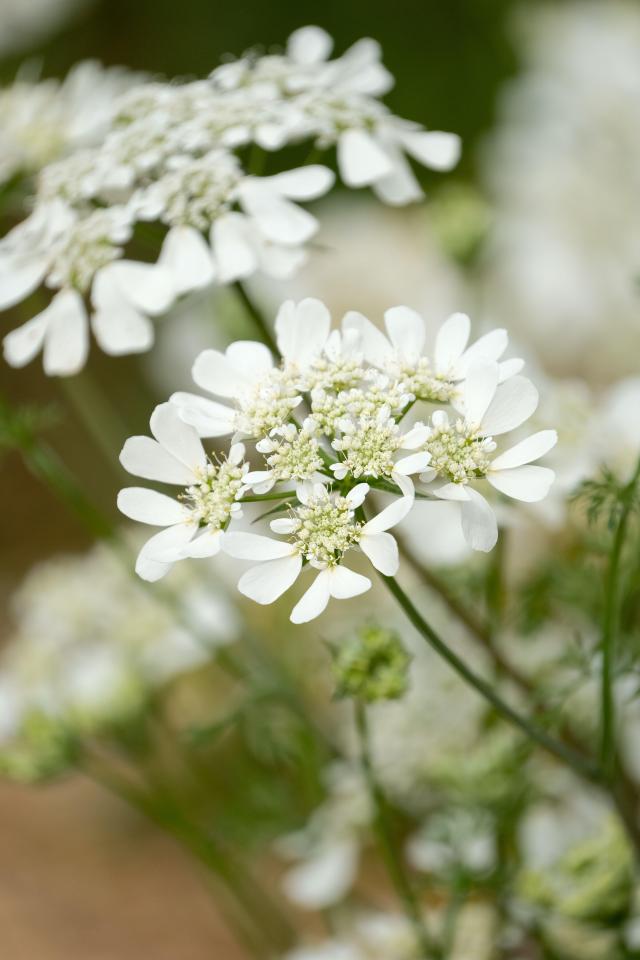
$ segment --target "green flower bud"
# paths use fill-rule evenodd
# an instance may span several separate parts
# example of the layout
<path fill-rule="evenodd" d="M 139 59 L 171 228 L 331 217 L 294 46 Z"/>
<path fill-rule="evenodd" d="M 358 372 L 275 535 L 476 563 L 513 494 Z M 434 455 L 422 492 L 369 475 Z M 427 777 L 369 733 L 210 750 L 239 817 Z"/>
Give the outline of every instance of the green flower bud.
<path fill-rule="evenodd" d="M 342 644 L 331 647 L 336 688 L 335 696 L 340 699 L 352 697 L 370 703 L 381 700 L 400 699 L 408 688 L 410 657 L 396 632 L 373 626 L 369 626 L 360 630 L 358 634 Z"/>

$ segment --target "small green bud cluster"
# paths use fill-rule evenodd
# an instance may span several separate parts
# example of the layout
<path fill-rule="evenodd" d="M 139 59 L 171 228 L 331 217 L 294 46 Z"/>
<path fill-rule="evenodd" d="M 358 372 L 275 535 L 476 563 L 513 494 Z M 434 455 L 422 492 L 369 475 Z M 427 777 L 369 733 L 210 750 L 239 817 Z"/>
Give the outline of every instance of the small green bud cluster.
<path fill-rule="evenodd" d="M 373 625 L 365 627 L 344 643 L 332 647 L 333 671 L 336 684 L 336 698 L 354 698 L 369 703 L 383 700 L 400 699 L 408 688 L 411 657 L 404 647 L 400 637 L 396 632 Z"/>

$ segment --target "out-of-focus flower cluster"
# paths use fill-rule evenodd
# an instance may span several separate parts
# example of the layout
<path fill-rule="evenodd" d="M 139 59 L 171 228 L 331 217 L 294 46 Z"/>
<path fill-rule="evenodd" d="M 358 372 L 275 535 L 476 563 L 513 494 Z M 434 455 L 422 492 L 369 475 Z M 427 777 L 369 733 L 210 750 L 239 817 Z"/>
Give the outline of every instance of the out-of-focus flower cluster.
<path fill-rule="evenodd" d="M 87 554 L 52 559 L 33 569 L 13 599 L 14 630 L 3 649 L 0 664 L 0 771 L 14 778 L 29 780 L 56 773 L 67 765 L 74 741 L 114 727 L 132 725 L 156 691 L 179 675 L 193 670 L 215 657 L 216 649 L 233 641 L 238 628 L 237 615 L 219 591 L 213 590 L 206 577 L 195 577 L 184 570 L 176 597 L 153 595 L 129 576 L 125 560 L 110 546 L 98 545 Z"/>
<path fill-rule="evenodd" d="M 385 201 L 403 205 L 423 196 L 405 153 L 438 170 L 450 169 L 457 162 L 460 144 L 456 135 L 426 131 L 419 125 L 395 117 L 378 99 L 391 87 L 391 77 L 381 63 L 379 46 L 372 40 L 361 40 L 338 59 L 330 60 L 331 40 L 323 30 L 310 26 L 291 35 L 285 54 L 245 57 L 217 68 L 208 79 L 179 84 L 156 82 L 137 84 L 118 101 L 99 145 L 81 148 L 41 170 L 32 214 L 0 241 L 0 308 L 18 303 L 43 284 L 58 293 L 34 318 L 4 339 L 7 362 L 20 367 L 44 349 L 44 369 L 50 374 L 72 374 L 84 365 L 88 347 L 88 320 L 101 347 L 112 355 L 142 351 L 152 346 L 153 330 L 149 317 L 164 313 L 180 296 L 214 283 L 227 284 L 261 271 L 276 277 L 290 276 L 305 258 L 305 246 L 317 230 L 317 220 L 297 204 L 326 194 L 334 182 L 331 170 L 313 163 L 265 177 L 258 172 L 264 153 L 305 141 L 319 153 L 336 146 L 339 171 L 348 187 L 372 186 Z M 37 92 L 16 108 L 24 126 L 22 140 L 41 132 L 40 120 L 30 120 L 38 99 Z M 95 89 L 87 89 L 86 109 L 93 117 Z M 19 100 L 19 93 L 10 91 L 5 96 Z"/>

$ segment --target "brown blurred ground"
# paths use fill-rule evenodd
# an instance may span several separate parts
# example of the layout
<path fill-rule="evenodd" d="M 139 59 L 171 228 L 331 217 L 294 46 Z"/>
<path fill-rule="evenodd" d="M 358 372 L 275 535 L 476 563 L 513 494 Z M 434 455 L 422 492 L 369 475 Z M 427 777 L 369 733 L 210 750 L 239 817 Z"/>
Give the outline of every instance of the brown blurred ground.
<path fill-rule="evenodd" d="M 198 871 L 172 843 L 91 784 L 77 779 L 37 789 L 0 785 L 0 956 L 5 960 L 231 960 L 243 957 L 228 935 Z"/>

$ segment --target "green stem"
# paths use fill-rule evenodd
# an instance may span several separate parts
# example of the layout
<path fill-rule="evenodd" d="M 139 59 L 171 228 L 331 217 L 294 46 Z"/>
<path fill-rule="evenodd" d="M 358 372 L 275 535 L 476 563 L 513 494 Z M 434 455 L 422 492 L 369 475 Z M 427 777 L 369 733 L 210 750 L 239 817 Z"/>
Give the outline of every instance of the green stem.
<path fill-rule="evenodd" d="M 276 341 L 262 313 L 252 300 L 241 281 L 236 281 L 234 286 L 245 309 L 258 329 L 261 337 L 264 342 L 274 354 L 278 358 L 280 355 Z"/>
<path fill-rule="evenodd" d="M 377 780 L 372 761 L 366 707 L 361 701 L 355 700 L 355 716 L 360 745 L 362 766 L 374 813 L 376 833 L 381 854 L 389 876 L 400 902 L 411 925 L 423 958 L 433 956 L 434 949 L 424 922 L 419 903 L 397 849 L 390 820 L 390 813 L 385 795 Z"/>
<path fill-rule="evenodd" d="M 545 750 L 574 769 L 579 775 L 592 782 L 599 782 L 600 778 L 599 770 L 590 760 L 562 742 L 554 738 L 528 718 L 521 715 L 500 697 L 491 685 L 473 671 L 440 637 L 419 612 L 394 578 L 380 574 L 381 578 L 397 601 L 414 627 L 436 652 L 472 687 L 492 705 L 497 712 Z"/>
<path fill-rule="evenodd" d="M 621 501 L 622 505 L 614 535 L 605 585 L 605 601 L 602 630 L 601 720 L 601 733 L 600 754 L 602 767 L 608 780 L 614 777 L 616 766 L 616 719 L 614 685 L 615 661 L 619 629 L 621 598 L 621 563 L 629 519 L 634 501 L 635 490 L 640 476 L 640 458 L 632 477 L 622 493 Z"/>

